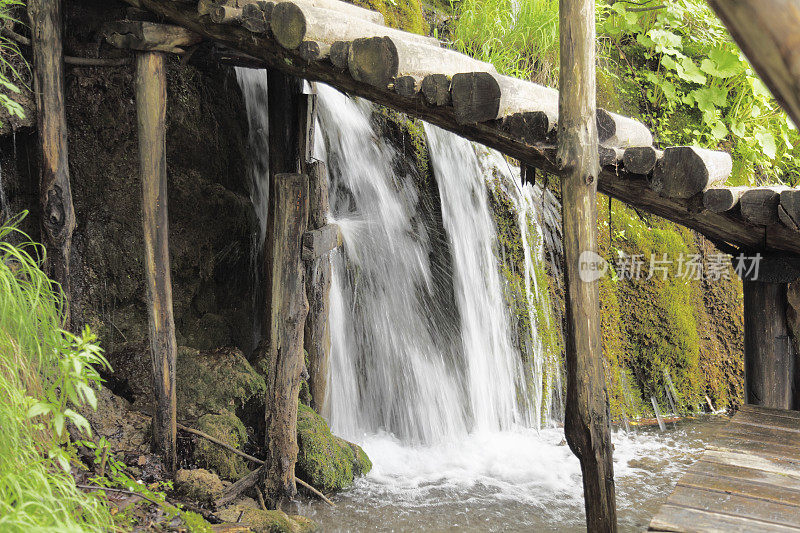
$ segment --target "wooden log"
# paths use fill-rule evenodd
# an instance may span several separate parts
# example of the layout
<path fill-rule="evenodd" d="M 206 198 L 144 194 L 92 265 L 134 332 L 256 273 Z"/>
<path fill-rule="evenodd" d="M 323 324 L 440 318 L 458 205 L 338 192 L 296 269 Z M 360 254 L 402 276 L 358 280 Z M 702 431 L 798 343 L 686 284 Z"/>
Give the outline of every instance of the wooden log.
<path fill-rule="evenodd" d="M 651 188 L 663 196 L 673 198 L 689 198 L 701 192 L 710 187 L 723 184 L 731 174 L 732 168 L 732 160 L 729 154 L 696 147 L 682 146 L 666 148 L 662 157 L 655 168 L 651 182 Z"/>
<path fill-rule="evenodd" d="M 705 208 L 710 211 L 717 213 L 721 213 L 729 211 L 738 205 L 739 200 L 748 187 L 714 187 L 706 190 L 703 194 L 703 203 Z"/>
<path fill-rule="evenodd" d="M 136 97 L 139 144 L 139 160 L 142 189 L 142 206 L 145 256 L 144 260 L 147 286 L 149 335 L 156 405 L 153 426 L 154 449 L 161 455 L 167 470 L 173 473 L 177 465 L 176 452 L 176 402 L 175 371 L 177 348 L 175 337 L 169 257 L 168 230 L 166 150 L 166 77 L 163 54 L 158 52 L 145 52 L 137 54 Z"/>
<path fill-rule="evenodd" d="M 591 532 L 616 532 L 616 510 L 611 437 L 600 330 L 599 282 L 594 269 L 597 253 L 597 178 L 599 174 L 595 73 L 595 2 L 591 0 L 561 0 L 559 4 L 560 42 L 559 108 L 558 135 L 558 158 L 566 174 L 561 181 L 562 201 L 562 218 L 566 291 L 566 352 L 567 386 L 565 433 L 568 444 L 580 461 L 583 481 L 587 528 Z"/>
<path fill-rule="evenodd" d="M 742 193 L 739 203 L 740 205 L 742 216 L 747 220 L 754 224 L 762 226 L 767 226 L 779 223 L 778 208 L 780 201 L 780 194 L 782 190 L 788 190 L 788 187 L 758 187 L 756 188 L 749 188 Z"/>
<path fill-rule="evenodd" d="M 326 224 L 316 229 L 307 231 L 303 237 L 303 248 L 302 255 L 304 261 L 313 261 L 325 255 L 329 252 L 342 245 L 343 241 L 341 231 L 338 225 L 334 224 Z"/>
<path fill-rule="evenodd" d="M 652 135 L 648 128 L 643 124 L 633 119 L 609 112 L 603 109 L 597 109 L 596 116 L 599 142 L 607 146 L 623 148 L 636 147 L 651 147 L 653 140 Z"/>
<path fill-rule="evenodd" d="M 735 2 L 720 0 L 709 0 L 709 4 L 731 32 L 732 36 L 776 99 L 793 120 L 796 125 L 800 126 L 800 50 L 797 44 L 800 40 L 800 3 L 796 0 L 739 0 Z"/>
<path fill-rule="evenodd" d="M 216 5 L 212 7 L 209 13 L 211 19 L 214 23 L 221 24 L 237 24 L 241 23 L 243 14 L 243 9 L 241 8 L 229 6 L 229 5 L 222 4 L 220 5 Z"/>
<path fill-rule="evenodd" d="M 241 23 L 244 28 L 253 33 L 265 34 L 269 34 L 269 20 L 275 2 L 260 1 L 255 3 L 245 5 L 242 9 L 242 18 Z"/>
<path fill-rule="evenodd" d="M 180 26 L 161 24 L 143 21 L 116 21 L 103 25 L 103 33 L 108 43 L 118 48 L 145 51 L 161 51 L 181 54 L 185 52 L 186 48 L 200 42 L 202 39 L 199 35 Z"/>
<path fill-rule="evenodd" d="M 440 47 L 438 43 L 434 46 L 409 39 L 406 34 L 399 37 L 389 35 L 355 39 L 351 44 L 348 62 L 350 72 L 354 79 L 378 87 L 387 87 L 399 76 L 411 75 L 421 77 L 430 74 L 437 73 L 452 76 L 457 73 L 473 71 L 495 71 L 493 66 L 454 51 Z"/>
<path fill-rule="evenodd" d="M 421 91 L 422 79 L 421 77 L 408 75 L 409 76 L 400 76 L 395 79 L 394 84 L 394 89 L 397 94 L 405 98 L 413 98 Z"/>
<path fill-rule="evenodd" d="M 780 196 L 780 203 L 787 216 L 795 225 L 800 226 L 800 189 L 786 189 L 781 191 Z"/>
<path fill-rule="evenodd" d="M 439 73 L 426 75 L 423 79 L 421 89 L 425 100 L 429 105 L 436 106 L 444 106 L 452 104 L 450 93 L 450 87 L 451 81 L 450 77 Z"/>
<path fill-rule="evenodd" d="M 217 25 L 198 15 L 195 8 L 164 0 L 123 0 L 129 4 L 143 7 L 164 19 L 183 26 L 209 39 L 247 55 L 235 60 L 241 64 L 248 60 L 248 66 L 266 68 L 330 85 L 336 89 L 427 121 L 471 140 L 488 146 L 560 178 L 565 172 L 556 165 L 556 157 L 552 157 L 539 146 L 534 146 L 503 133 L 496 122 L 462 124 L 456 119 L 453 107 L 446 106 L 434 107 L 419 99 L 399 99 L 394 92 L 356 81 L 345 71 L 325 61 L 305 63 L 296 51 L 285 49 L 272 39 L 232 26 Z M 650 188 L 649 181 L 641 180 L 619 168 L 602 170 L 597 190 L 621 201 L 695 230 L 715 242 L 725 242 L 751 249 L 763 249 L 800 254 L 800 241 L 794 231 L 781 225 L 775 225 L 754 233 L 752 225 L 734 213 L 718 214 L 707 211 L 698 211 L 696 199 L 667 198 L 658 194 Z"/>
<path fill-rule="evenodd" d="M 280 509 L 296 495 L 295 470 L 298 451 L 297 438 L 297 408 L 301 377 L 305 367 L 303 353 L 305 320 L 309 309 L 305 285 L 305 270 L 302 260 L 302 238 L 308 224 L 308 176 L 301 174 L 280 174 L 275 177 L 275 211 L 272 249 L 271 304 L 271 325 L 269 335 L 269 372 L 267 376 L 266 451 L 264 470 L 264 483 L 268 497 L 275 508 Z"/>
<path fill-rule="evenodd" d="M 528 124 L 526 138 L 541 141 L 555 128 L 558 118 L 558 91 L 553 89 L 514 78 L 489 72 L 470 72 L 453 74 L 451 84 L 451 96 L 457 122 L 464 124 L 502 119 L 518 114 L 522 119 L 516 123 Z"/>
<path fill-rule="evenodd" d="M 795 354 L 791 344 L 787 322 L 787 283 L 765 283 L 743 279 L 744 305 L 745 351 L 745 403 L 781 409 L 793 409 L 793 392 L 796 369 L 794 362 Z"/>
<path fill-rule="evenodd" d="M 800 227 L 794 219 L 790 216 L 788 214 L 782 205 L 778 205 L 778 217 L 781 223 L 789 229 L 794 230 L 792 231 L 800 232 Z"/>
<path fill-rule="evenodd" d="M 635 146 L 625 149 L 623 156 L 623 164 L 627 172 L 635 174 L 646 175 L 651 173 L 654 169 L 657 163 L 663 155 L 663 152 L 651 146 Z"/>
<path fill-rule="evenodd" d="M 331 46 L 330 44 L 313 41 L 304 41 L 298 48 L 299 54 L 308 62 L 321 60 L 329 57 Z"/>
<path fill-rule="evenodd" d="M 209 15 L 212 9 L 216 4 L 215 0 L 199 0 L 197 6 L 197 12 L 199 16 Z"/>
<path fill-rule="evenodd" d="M 270 16 L 270 28 L 277 42 L 286 49 L 297 49 L 302 42 L 307 40 L 332 44 L 337 41 L 351 41 L 358 38 L 380 36 L 391 36 L 411 43 L 426 44 L 430 46 L 440 44 L 435 39 L 390 28 L 339 12 L 295 0 L 276 3 Z"/>
<path fill-rule="evenodd" d="M 270 0 L 270 2 L 276 4 L 289 1 L 301 6 L 325 9 L 353 19 L 357 19 L 357 23 L 366 22 L 377 25 L 384 25 L 385 23 L 383 15 L 376 11 L 357 6 L 348 2 L 344 2 L 339 0 Z M 248 4 L 256 3 L 260 3 L 264 0 L 235 0 L 237 6 L 242 7 Z"/>
<path fill-rule="evenodd" d="M 71 297 L 70 263 L 72 236 L 75 225 L 75 215 L 72 199 L 69 170 L 65 105 L 62 32 L 62 5 L 60 0 L 29 0 L 27 8 L 32 36 L 34 94 L 37 112 L 38 148 L 40 157 L 39 174 L 39 201 L 41 212 L 41 231 L 47 253 L 47 271 L 51 278 L 61 285 L 68 303 Z M 70 328 L 69 316 L 65 316 L 65 327 Z"/>
<path fill-rule="evenodd" d="M 331 347 L 329 319 L 330 300 L 329 296 L 332 277 L 332 266 L 330 257 L 324 255 L 306 263 L 306 287 L 309 304 L 309 313 L 305 324 L 304 343 L 309 362 L 308 370 L 309 374 L 308 382 L 312 398 L 312 407 L 323 416 L 328 416 L 327 401 L 328 396 L 327 385 L 330 363 L 330 351 Z M 309 227 L 318 229 L 326 227 L 330 211 L 329 202 L 328 179 L 326 168 L 323 162 L 314 162 L 309 167 Z"/>
<path fill-rule="evenodd" d="M 348 69 L 348 62 L 350 46 L 350 41 L 335 41 L 331 46 L 329 53 L 329 61 L 338 69 L 344 70 Z"/>
<path fill-rule="evenodd" d="M 598 147 L 599 161 L 601 167 L 611 166 L 612 167 L 618 167 L 623 161 L 625 151 L 620 148 L 609 148 L 602 145 Z"/>

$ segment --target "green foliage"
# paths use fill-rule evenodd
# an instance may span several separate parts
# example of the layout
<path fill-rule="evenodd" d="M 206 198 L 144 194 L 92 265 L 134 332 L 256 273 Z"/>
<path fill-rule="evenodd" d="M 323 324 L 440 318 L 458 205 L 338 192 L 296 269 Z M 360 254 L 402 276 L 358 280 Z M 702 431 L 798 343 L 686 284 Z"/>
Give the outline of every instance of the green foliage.
<path fill-rule="evenodd" d="M 24 118 L 24 111 L 21 105 L 12 99 L 9 94 L 19 94 L 20 90 L 17 80 L 21 78 L 11 59 L 18 58 L 22 64 L 26 64 L 15 42 L 0 33 L 0 105 L 6 109 L 10 116 L 15 116 L 19 118 Z M 25 5 L 21 0 L 0 0 L 0 27 L 4 27 L 7 22 L 16 22 L 12 15 L 12 10 L 16 7 Z M 0 120 L 0 126 L 4 125 Z"/>
<path fill-rule="evenodd" d="M 641 89 L 643 110 L 652 124 L 659 141 L 666 145 L 691 144 L 729 149 L 733 152 L 736 163 L 735 174 L 732 180 L 735 184 L 752 184 L 779 179 L 790 181 L 800 168 L 792 152 L 800 137 L 787 116 L 779 107 L 722 25 L 704 2 L 697 0 L 680 0 L 664 3 L 658 9 L 645 10 L 624 2 L 598 3 L 599 22 L 598 31 L 606 56 L 620 58 L 622 75 L 636 80 Z"/>
<path fill-rule="evenodd" d="M 427 34 L 428 30 L 428 26 L 423 16 L 420 0 L 354 0 L 353 3 L 360 6 L 380 12 L 384 17 L 385 22 L 387 26 L 418 34 Z"/>
<path fill-rule="evenodd" d="M 453 26 L 453 44 L 458 50 L 495 65 L 499 72 L 525 79 L 532 79 L 547 85 L 556 86 L 558 79 L 558 49 L 559 45 L 558 22 L 558 0 L 451 0 L 451 5 L 457 16 Z"/>
<path fill-rule="evenodd" d="M 106 531 L 112 526 L 112 518 L 102 498 L 79 491 L 71 475 L 65 423 L 69 419 L 86 432 L 89 424 L 72 409 L 85 402 L 92 403 L 99 378 L 92 364 L 106 364 L 88 328 L 79 337 L 61 331 L 63 298 L 60 288 L 54 285 L 40 269 L 38 257 L 43 257 L 43 250 L 15 228 L 24 214 L 0 229 L 0 429 L 0 531 Z M 21 240 L 21 244 L 11 244 L 10 239 Z"/>

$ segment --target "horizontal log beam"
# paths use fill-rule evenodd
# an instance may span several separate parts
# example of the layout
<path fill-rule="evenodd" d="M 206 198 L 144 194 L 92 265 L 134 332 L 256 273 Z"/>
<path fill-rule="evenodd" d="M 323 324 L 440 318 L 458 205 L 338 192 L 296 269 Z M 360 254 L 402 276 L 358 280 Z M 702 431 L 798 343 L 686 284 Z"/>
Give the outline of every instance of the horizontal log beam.
<path fill-rule="evenodd" d="M 667 197 L 687 199 L 715 185 L 722 185 L 732 173 L 732 159 L 728 153 L 688 146 L 667 147 L 657 163 L 650 183 L 654 190 Z"/>
<path fill-rule="evenodd" d="M 117 48 L 144 51 L 161 51 L 181 54 L 188 47 L 198 43 L 202 40 L 201 36 L 181 26 L 154 23 L 143 21 L 116 21 L 105 24 L 103 28 L 103 33 L 107 42 Z"/>
<path fill-rule="evenodd" d="M 306 231 L 303 237 L 302 259 L 305 261 L 312 261 L 326 254 L 332 250 L 342 245 L 343 239 L 341 231 L 338 225 L 334 224 L 326 224 L 320 228 L 313 230 Z"/>
<path fill-rule="evenodd" d="M 634 174 L 647 175 L 651 173 L 654 169 L 659 160 L 663 157 L 663 151 L 657 149 L 652 146 L 639 146 L 627 148 L 623 156 L 623 165 L 627 171 Z"/>
<path fill-rule="evenodd" d="M 270 67 L 298 77 L 327 84 L 347 93 L 425 120 L 442 128 L 497 150 L 526 164 L 557 176 L 563 176 L 563 170 L 557 165 L 555 156 L 546 146 L 529 144 L 502 131 L 496 121 L 462 124 L 456 118 L 453 106 L 432 107 L 420 99 L 401 99 L 392 91 L 358 82 L 345 71 L 325 62 L 306 63 L 297 51 L 284 49 L 274 40 L 239 27 L 213 24 L 208 18 L 199 16 L 194 9 L 174 0 L 124 0 L 129 4 L 147 9 L 160 16 L 228 47 L 240 51 Z M 800 240 L 797 233 L 780 225 L 763 228 L 750 223 L 735 213 L 718 214 L 703 210 L 701 201 L 694 199 L 666 198 L 651 189 L 647 181 L 612 166 L 605 166 L 599 177 L 598 191 L 631 205 L 695 230 L 717 243 L 726 243 L 753 250 L 774 250 L 800 255 Z"/>
<path fill-rule="evenodd" d="M 787 190 L 789 187 L 759 187 L 755 188 L 749 188 L 742 193 L 739 202 L 742 215 L 745 219 L 754 224 L 762 226 L 767 226 L 779 223 L 778 208 L 780 201 L 780 194 L 782 190 Z"/>

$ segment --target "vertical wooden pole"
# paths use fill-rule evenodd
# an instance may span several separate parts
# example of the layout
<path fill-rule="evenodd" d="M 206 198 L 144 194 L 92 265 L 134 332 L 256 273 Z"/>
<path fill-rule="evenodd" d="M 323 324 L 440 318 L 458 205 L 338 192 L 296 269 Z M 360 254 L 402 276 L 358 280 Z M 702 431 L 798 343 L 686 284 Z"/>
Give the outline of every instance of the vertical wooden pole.
<path fill-rule="evenodd" d="M 66 115 L 65 111 L 61 0 L 29 0 L 27 6 L 32 35 L 34 92 L 36 100 L 39 148 L 41 157 L 40 178 L 40 198 L 42 237 L 47 251 L 47 262 L 51 277 L 60 284 L 69 302 L 71 292 L 70 283 L 70 252 L 75 219 L 70 183 L 68 157 Z"/>
<path fill-rule="evenodd" d="M 607 397 L 601 349 L 598 281 L 590 265 L 597 263 L 597 228 L 596 197 L 598 170 L 598 137 L 596 124 L 595 63 L 595 0 L 560 0 L 560 81 L 558 140 L 558 161 L 566 172 L 561 182 L 563 215 L 563 232 L 565 259 L 567 334 L 566 342 L 567 392 L 565 431 L 567 442 L 580 461 L 583 480 L 587 527 L 590 532 L 616 531 L 615 493 Z"/>
<path fill-rule="evenodd" d="M 306 321 L 304 342 L 309 361 L 309 384 L 312 397 L 312 406 L 320 414 L 327 417 L 327 383 L 331 344 L 329 322 L 328 318 L 330 305 L 329 296 L 332 278 L 332 268 L 330 254 L 326 254 L 306 264 L 307 284 L 307 293 L 309 304 L 309 314 Z M 309 165 L 309 201 L 310 205 L 309 218 L 309 229 L 318 229 L 326 224 L 329 211 L 329 200 L 328 179 L 325 164 L 321 162 L 316 162 Z"/>
<path fill-rule="evenodd" d="M 302 237 L 308 225 L 308 176 L 298 173 L 304 160 L 306 131 L 308 116 L 307 99 L 301 92 L 301 80 L 275 70 L 268 70 L 270 177 L 270 199 L 265 256 L 268 306 L 265 313 L 266 357 L 262 364 L 267 381 L 265 427 L 267 455 L 260 476 L 271 505 L 279 509 L 296 494 L 294 471 L 298 451 L 296 422 L 300 380 L 305 367 L 303 353 L 305 320 L 309 310 L 305 287 L 305 270 L 302 260 Z"/>
<path fill-rule="evenodd" d="M 162 455 L 166 468 L 173 473 L 176 467 L 176 401 L 175 380 L 176 346 L 169 259 L 166 157 L 166 81 L 164 55 L 159 52 L 143 52 L 137 54 L 136 95 L 144 241 L 149 323 L 149 333 L 156 404 L 156 409 L 153 426 L 154 449 Z"/>
<path fill-rule="evenodd" d="M 304 282 L 305 271 L 301 256 L 303 235 L 307 229 L 308 211 L 308 177 L 302 174 L 280 174 L 275 177 L 275 221 L 272 253 L 271 300 L 270 308 L 271 322 L 269 337 L 266 414 L 266 430 L 267 450 L 263 474 L 266 491 L 273 506 L 279 509 L 296 494 L 294 473 L 298 451 L 296 426 L 299 389 L 304 365 L 303 358 L 304 326 L 308 308 Z"/>
<path fill-rule="evenodd" d="M 795 391 L 796 369 L 794 347 L 791 342 L 787 320 L 787 283 L 769 283 L 743 279 L 744 303 L 745 353 L 745 402 L 750 404 L 783 409 L 796 409 L 795 400 Z"/>

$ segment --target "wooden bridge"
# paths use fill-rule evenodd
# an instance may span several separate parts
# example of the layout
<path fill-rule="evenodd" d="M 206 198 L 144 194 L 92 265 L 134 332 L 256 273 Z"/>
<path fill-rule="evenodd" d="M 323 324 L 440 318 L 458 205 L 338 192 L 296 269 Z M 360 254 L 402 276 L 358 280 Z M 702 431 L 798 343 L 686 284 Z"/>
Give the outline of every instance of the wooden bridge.
<path fill-rule="evenodd" d="M 798 367 L 787 320 L 787 283 L 800 278 L 800 190 L 778 187 L 726 188 L 732 165 L 729 154 L 692 147 L 655 147 L 649 129 L 635 120 L 595 108 L 594 0 L 561 0 L 561 92 L 498 74 L 494 67 L 448 49 L 433 39 L 384 27 L 381 15 L 337 0 L 123 0 L 141 11 L 130 20 L 109 21 L 105 37 L 112 46 L 136 51 L 138 119 L 151 342 L 157 404 L 153 436 L 169 467 L 175 464 L 174 334 L 167 235 L 165 128 L 166 87 L 164 53 L 192 53 L 202 40 L 215 42 L 214 60 L 270 70 L 270 213 L 267 248 L 268 297 L 265 348 L 269 365 L 267 414 L 268 454 L 263 468 L 230 488 L 226 498 L 262 479 L 274 506 L 294 494 L 295 418 L 304 344 L 312 358 L 311 378 L 324 367 L 327 299 L 331 264 L 322 254 L 338 243 L 336 231 L 324 225 L 327 196 L 324 168 L 308 160 L 314 99 L 301 94 L 298 78 L 316 81 L 422 119 L 518 159 L 529 177 L 539 170 L 561 177 L 567 292 L 567 440 L 581 462 L 589 530 L 616 530 L 613 470 L 599 331 L 599 297 L 596 283 L 579 280 L 579 253 L 596 250 L 596 191 L 698 231 L 727 253 L 761 254 L 760 280 L 744 279 L 745 311 L 746 401 L 775 408 L 792 410 L 800 406 Z M 44 232 L 56 279 L 69 291 L 69 253 L 74 217 L 68 175 L 59 0 L 29 0 L 43 169 L 40 196 L 45 217 Z M 790 45 L 799 39 L 800 9 L 797 0 L 712 1 L 741 42 L 761 74 L 794 119 L 798 120 L 797 59 Z M 661 513 L 653 525 L 673 531 L 704 529 L 699 522 L 668 525 Z M 683 483 L 669 504 L 678 509 L 686 497 Z M 745 444 L 752 442 L 740 434 L 731 453 L 745 453 Z M 771 413 L 783 423 L 793 423 L 793 415 Z M 322 280 L 319 287 L 308 287 L 306 279 Z M 721 473 L 701 473 L 716 480 Z M 731 491 L 744 490 L 736 480 Z M 743 424 L 744 412 L 732 424 Z M 702 475 L 698 469 L 687 480 Z"/>

